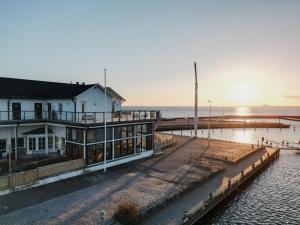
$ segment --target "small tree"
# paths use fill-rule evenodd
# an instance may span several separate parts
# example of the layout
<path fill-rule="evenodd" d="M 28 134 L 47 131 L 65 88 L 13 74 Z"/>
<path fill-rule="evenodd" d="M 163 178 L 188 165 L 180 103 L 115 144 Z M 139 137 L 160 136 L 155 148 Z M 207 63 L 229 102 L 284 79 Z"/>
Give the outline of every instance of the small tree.
<path fill-rule="evenodd" d="M 117 220 L 124 225 L 141 225 L 142 223 L 142 217 L 141 213 L 140 213 L 137 205 L 131 202 L 127 202 L 123 201 L 118 204 L 117 210 L 114 215 Z"/>

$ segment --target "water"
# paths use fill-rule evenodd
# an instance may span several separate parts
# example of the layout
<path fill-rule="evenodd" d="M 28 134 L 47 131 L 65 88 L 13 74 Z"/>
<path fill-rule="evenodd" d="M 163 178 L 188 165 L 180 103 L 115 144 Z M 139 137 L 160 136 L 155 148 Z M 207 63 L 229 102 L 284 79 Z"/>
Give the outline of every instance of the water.
<path fill-rule="evenodd" d="M 225 224 L 223 225 L 242 224 L 289 224 L 300 225 L 300 156 L 291 151 L 282 151 L 278 160 L 271 164 L 265 171 L 244 187 L 232 198 L 214 210 L 201 221 L 199 221 L 198 225 L 203 224 L 212 225 Z"/>
<path fill-rule="evenodd" d="M 233 115 L 300 115 L 300 107 L 293 107 L 271 106 L 265 106 L 243 107 L 232 107 L 212 106 L 211 114 L 212 116 Z M 194 107 L 172 107 L 150 106 L 127 106 L 122 108 L 130 110 L 131 109 L 149 110 L 153 109 L 162 111 L 162 116 L 166 118 L 179 117 L 193 117 L 194 113 Z M 198 116 L 209 116 L 209 106 L 202 106 L 198 108 Z"/>
<path fill-rule="evenodd" d="M 248 183 L 248 185 L 241 188 L 239 192 L 232 198 L 213 211 L 203 220 L 199 221 L 198 225 L 206 224 L 210 225 L 255 224 L 289 224 L 300 225 L 300 156 L 291 151 L 281 151 L 279 159 L 274 162 L 254 180 Z M 299 142 L 300 138 L 300 122 L 284 121 L 281 122 L 292 125 L 290 129 L 225 129 L 211 130 L 211 137 L 217 139 L 222 139 L 245 143 L 257 143 L 262 137 L 279 143 L 284 140 Z M 244 108 L 224 107 L 212 107 L 212 115 L 273 115 L 300 115 L 300 107 L 268 107 L 250 107 Z M 155 107 L 162 111 L 164 117 L 185 117 L 193 115 L 193 107 Z M 207 116 L 208 112 L 208 107 L 200 107 L 200 116 Z M 208 130 L 198 130 L 198 136 L 207 138 L 208 134 Z M 183 135 L 191 135 L 191 131 L 182 131 Z M 181 134 L 181 130 L 173 133 Z"/>

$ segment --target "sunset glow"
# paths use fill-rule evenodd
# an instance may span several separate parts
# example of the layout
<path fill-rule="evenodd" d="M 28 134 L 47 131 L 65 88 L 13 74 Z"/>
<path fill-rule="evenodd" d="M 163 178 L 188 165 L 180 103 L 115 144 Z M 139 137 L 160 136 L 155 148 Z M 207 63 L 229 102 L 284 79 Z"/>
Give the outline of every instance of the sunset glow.
<path fill-rule="evenodd" d="M 244 105 L 249 104 L 250 104 L 256 101 L 258 96 L 258 91 L 256 86 L 250 83 L 236 83 L 231 87 L 230 94 L 230 99 L 236 104 Z"/>

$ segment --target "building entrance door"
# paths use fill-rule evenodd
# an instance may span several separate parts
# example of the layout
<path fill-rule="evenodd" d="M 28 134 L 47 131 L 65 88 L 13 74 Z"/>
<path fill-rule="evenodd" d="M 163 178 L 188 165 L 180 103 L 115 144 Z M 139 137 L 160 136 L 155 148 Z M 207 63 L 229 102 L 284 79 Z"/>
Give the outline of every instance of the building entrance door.
<path fill-rule="evenodd" d="M 21 103 L 12 103 L 12 116 L 13 120 L 20 120 L 21 118 Z"/>
<path fill-rule="evenodd" d="M 42 103 L 35 103 L 34 105 L 35 115 L 35 119 L 42 119 Z"/>

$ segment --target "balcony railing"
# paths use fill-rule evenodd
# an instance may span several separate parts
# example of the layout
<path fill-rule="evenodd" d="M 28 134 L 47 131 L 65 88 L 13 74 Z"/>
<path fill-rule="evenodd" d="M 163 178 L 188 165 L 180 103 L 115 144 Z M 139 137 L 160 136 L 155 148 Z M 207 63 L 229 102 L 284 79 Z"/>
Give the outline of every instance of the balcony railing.
<path fill-rule="evenodd" d="M 125 111 L 113 112 L 106 112 L 108 113 L 100 112 L 70 112 L 64 111 L 60 112 L 54 111 L 51 112 L 47 111 L 0 111 L 0 123 L 12 121 L 42 121 L 46 120 L 55 121 L 61 121 L 79 123 L 87 124 L 96 123 L 104 123 L 104 121 L 108 122 L 134 121 L 145 120 L 153 120 L 157 119 L 160 115 L 160 111 L 151 110 L 143 111 L 139 110 L 135 111 L 129 111 Z"/>

